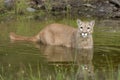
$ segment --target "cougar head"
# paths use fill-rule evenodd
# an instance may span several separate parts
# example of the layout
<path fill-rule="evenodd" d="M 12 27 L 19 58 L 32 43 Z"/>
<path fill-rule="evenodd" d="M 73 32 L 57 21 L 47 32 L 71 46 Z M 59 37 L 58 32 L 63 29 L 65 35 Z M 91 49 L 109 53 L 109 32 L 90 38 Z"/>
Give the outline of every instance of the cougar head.
<path fill-rule="evenodd" d="M 93 28 L 95 24 L 95 21 L 93 20 L 88 22 L 84 22 L 79 19 L 77 19 L 78 31 L 78 32 L 80 35 L 81 36 L 84 38 L 85 38 L 92 34 L 93 32 Z"/>

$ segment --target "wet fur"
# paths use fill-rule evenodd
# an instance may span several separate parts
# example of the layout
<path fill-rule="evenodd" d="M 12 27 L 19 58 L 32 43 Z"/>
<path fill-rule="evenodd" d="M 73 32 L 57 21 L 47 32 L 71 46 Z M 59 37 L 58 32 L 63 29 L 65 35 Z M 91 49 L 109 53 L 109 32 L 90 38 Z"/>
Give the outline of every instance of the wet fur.
<path fill-rule="evenodd" d="M 13 41 L 29 41 L 36 42 L 40 42 L 47 45 L 56 45 L 68 47 L 77 48 L 92 48 L 93 46 L 93 42 L 92 35 L 94 23 L 91 22 L 82 22 L 81 20 L 77 20 L 78 28 L 74 28 L 70 26 L 62 24 L 58 24 L 58 23 L 51 24 L 42 29 L 36 36 L 30 37 L 26 37 L 18 35 L 14 34 L 16 33 L 11 32 L 10 35 L 10 39 Z M 89 34 L 88 36 L 84 38 L 85 37 L 81 36 L 81 32 L 82 33 L 85 32 Z M 91 30 L 89 31 L 87 31 L 86 26 L 87 28 L 90 24 L 91 23 Z M 81 26 L 83 27 L 83 31 L 80 31 Z"/>

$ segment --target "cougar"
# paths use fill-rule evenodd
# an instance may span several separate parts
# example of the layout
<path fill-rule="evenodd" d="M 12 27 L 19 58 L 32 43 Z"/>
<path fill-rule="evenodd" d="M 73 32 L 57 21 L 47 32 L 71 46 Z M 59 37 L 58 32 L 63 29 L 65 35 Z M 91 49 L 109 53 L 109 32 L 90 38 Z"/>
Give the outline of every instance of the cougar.
<path fill-rule="evenodd" d="M 90 21 L 82 21 L 79 19 L 77 19 L 77 22 L 78 28 L 74 28 L 70 26 L 62 24 L 54 23 L 47 26 L 40 31 L 37 35 L 30 37 L 28 37 L 17 35 L 13 32 L 10 32 L 10 39 L 13 41 L 25 41 L 40 42 L 47 45 L 66 46 L 64 47 L 79 48 L 77 49 L 82 48 L 93 48 L 93 41 L 92 37 L 93 29 L 95 22 L 94 20 Z"/>

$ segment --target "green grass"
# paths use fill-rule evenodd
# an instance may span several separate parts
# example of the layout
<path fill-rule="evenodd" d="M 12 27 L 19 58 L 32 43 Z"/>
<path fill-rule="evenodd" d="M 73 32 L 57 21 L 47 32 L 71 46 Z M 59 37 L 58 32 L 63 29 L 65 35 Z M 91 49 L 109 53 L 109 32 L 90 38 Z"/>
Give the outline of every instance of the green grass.
<path fill-rule="evenodd" d="M 0 10 L 3 9 L 4 9 L 4 0 L 0 0 Z"/>
<path fill-rule="evenodd" d="M 25 0 L 17 0 L 19 1 L 15 1 L 15 7 L 14 8 L 15 14 L 23 13 L 23 15 L 26 11 L 27 6 L 28 8 L 27 1 Z"/>
<path fill-rule="evenodd" d="M 12 69 L 12 66 L 7 68 L 4 71 L 4 73 L 3 71 L 1 75 L 0 73 L 0 80 L 15 80 L 13 79 L 20 80 L 82 80 L 80 79 L 85 80 L 118 80 L 120 79 L 120 69 L 117 70 L 119 71 L 111 72 L 111 70 L 107 72 L 108 71 L 101 70 L 101 72 L 100 70 L 101 74 L 98 72 L 96 71 L 94 74 L 94 75 L 93 79 L 91 79 L 91 78 L 87 76 L 87 72 L 86 74 L 84 70 L 83 72 L 84 74 L 81 79 L 79 77 L 81 73 L 82 75 L 82 71 L 80 70 L 79 74 L 76 74 L 76 72 L 74 68 L 72 67 L 68 68 L 70 69 L 66 68 L 65 70 L 65 67 L 54 67 L 53 71 L 52 69 L 53 72 L 49 72 L 48 74 L 47 71 L 44 75 L 44 73 L 41 73 L 45 70 L 45 66 L 42 70 L 39 65 L 37 69 L 36 67 L 36 71 L 29 63 L 28 67 L 24 66 L 25 67 L 21 67 L 21 68 L 18 72 L 17 69 L 14 66 Z M 102 75 L 101 78 L 99 75 Z M 79 70 L 77 67 L 76 70 L 78 69 Z M 7 70 L 7 73 L 5 72 L 6 71 Z M 118 74 L 115 73 L 117 72 Z M 1 72 L 1 68 L 0 71 Z M 16 70 L 14 70 L 15 68 Z M 25 69 L 27 70 L 24 70 Z"/>

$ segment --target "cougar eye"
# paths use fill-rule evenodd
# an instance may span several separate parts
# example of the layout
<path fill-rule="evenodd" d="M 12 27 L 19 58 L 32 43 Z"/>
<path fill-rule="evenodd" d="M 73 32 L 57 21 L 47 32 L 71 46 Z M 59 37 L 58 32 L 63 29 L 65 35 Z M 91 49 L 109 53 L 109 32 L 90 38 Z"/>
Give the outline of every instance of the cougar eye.
<path fill-rule="evenodd" d="M 90 27 L 87 27 L 87 29 L 90 29 Z"/>
<path fill-rule="evenodd" d="M 79 27 L 82 29 L 83 29 L 83 27 Z"/>

